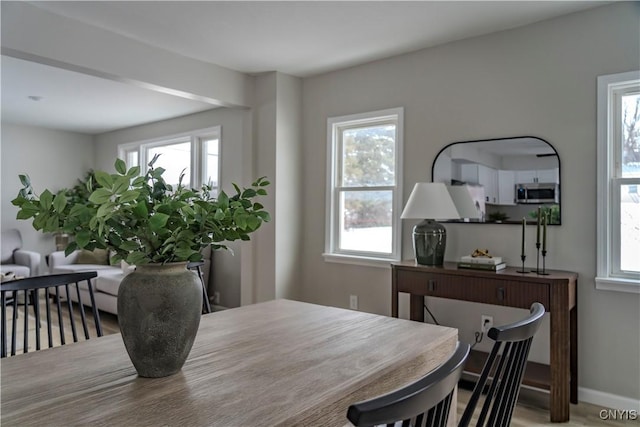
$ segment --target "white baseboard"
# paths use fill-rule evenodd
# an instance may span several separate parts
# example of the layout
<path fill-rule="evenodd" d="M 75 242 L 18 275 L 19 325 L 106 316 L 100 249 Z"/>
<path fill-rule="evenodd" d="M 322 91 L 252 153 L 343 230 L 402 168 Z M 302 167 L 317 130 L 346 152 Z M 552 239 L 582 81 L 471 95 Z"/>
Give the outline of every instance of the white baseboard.
<path fill-rule="evenodd" d="M 584 402 L 600 406 L 607 408 L 625 410 L 634 410 L 640 413 L 640 399 L 635 399 L 622 396 L 581 387 L 578 387 L 578 400 Z"/>

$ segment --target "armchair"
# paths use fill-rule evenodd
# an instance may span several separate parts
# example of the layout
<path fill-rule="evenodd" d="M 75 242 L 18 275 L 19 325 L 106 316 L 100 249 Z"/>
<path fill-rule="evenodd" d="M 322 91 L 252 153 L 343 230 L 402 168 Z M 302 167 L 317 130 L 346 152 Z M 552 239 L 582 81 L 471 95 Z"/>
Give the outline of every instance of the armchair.
<path fill-rule="evenodd" d="M 17 276 L 29 277 L 38 275 L 41 262 L 41 255 L 35 251 L 22 250 L 22 239 L 19 230 L 15 229 L 10 229 L 1 232 L 0 239 L 1 252 L 0 267 L 0 273 L 4 274 L 11 271 Z"/>

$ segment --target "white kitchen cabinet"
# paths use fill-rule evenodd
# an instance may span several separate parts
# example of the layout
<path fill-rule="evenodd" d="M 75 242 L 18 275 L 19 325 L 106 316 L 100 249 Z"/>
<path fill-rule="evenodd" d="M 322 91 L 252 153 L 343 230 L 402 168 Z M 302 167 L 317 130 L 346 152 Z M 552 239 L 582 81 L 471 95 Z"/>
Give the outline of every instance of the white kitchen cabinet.
<path fill-rule="evenodd" d="M 515 171 L 509 170 L 498 170 L 498 200 L 497 204 L 502 205 L 515 205 Z"/>
<path fill-rule="evenodd" d="M 558 167 L 553 169 L 546 169 L 537 171 L 537 182 L 542 183 L 559 183 L 559 171 Z"/>
<path fill-rule="evenodd" d="M 515 172 L 516 176 L 515 178 L 517 184 L 526 183 L 559 183 L 559 168 L 554 168 L 552 169 L 530 170 L 519 170 Z"/>
<path fill-rule="evenodd" d="M 485 165 L 475 164 L 463 164 L 461 167 L 461 175 L 462 181 L 471 184 L 478 184 L 484 186 L 485 202 L 491 204 L 498 204 L 498 171 Z"/>

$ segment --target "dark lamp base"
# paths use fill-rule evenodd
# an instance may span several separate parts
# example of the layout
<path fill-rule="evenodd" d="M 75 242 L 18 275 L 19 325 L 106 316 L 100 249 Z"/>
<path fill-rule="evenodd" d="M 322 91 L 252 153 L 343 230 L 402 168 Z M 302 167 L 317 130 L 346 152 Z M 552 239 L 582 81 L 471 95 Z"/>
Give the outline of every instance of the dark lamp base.
<path fill-rule="evenodd" d="M 416 261 L 419 265 L 436 266 L 443 266 L 446 243 L 446 230 L 444 226 L 433 220 L 424 220 L 415 226 L 413 230 L 413 242 Z"/>

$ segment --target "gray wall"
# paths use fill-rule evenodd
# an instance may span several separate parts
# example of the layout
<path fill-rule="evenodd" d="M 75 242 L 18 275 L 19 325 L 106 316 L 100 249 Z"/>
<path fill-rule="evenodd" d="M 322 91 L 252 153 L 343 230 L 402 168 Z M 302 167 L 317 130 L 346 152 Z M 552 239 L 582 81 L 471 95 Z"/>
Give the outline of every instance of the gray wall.
<path fill-rule="evenodd" d="M 306 301 L 348 308 L 349 294 L 358 294 L 361 310 L 390 315 L 390 269 L 326 263 L 322 256 L 325 232 L 326 142 L 326 121 L 328 117 L 405 106 L 404 184 L 406 200 L 415 181 L 430 181 L 431 165 L 438 151 L 450 142 L 524 135 L 538 136 L 552 143 L 558 150 L 562 166 L 563 200 L 563 226 L 550 228 L 548 267 L 579 272 L 579 383 L 583 398 L 594 390 L 640 400 L 640 344 L 638 330 L 640 323 L 640 296 L 636 294 L 596 291 L 594 286 L 596 246 L 596 79 L 598 75 L 635 70 L 640 64 L 638 30 L 640 7 L 638 3 L 619 3 L 515 29 L 437 47 L 303 80 L 303 162 L 305 174 L 303 206 L 304 230 L 301 295 Z M 493 253 L 507 255 L 519 253 L 519 230 L 516 226 L 447 224 L 448 240 L 446 259 L 454 260 L 478 247 L 489 247 Z M 428 301 L 440 323 L 460 328 L 461 340 L 472 342 L 473 332 L 479 328 L 481 314 L 493 315 L 496 324 L 514 320 L 526 313 L 516 309 L 503 309 L 493 306 L 435 299 Z M 542 333 L 534 340 L 533 360 L 548 361 L 549 324 L 547 318 Z M 410 234 L 414 222 L 403 221 L 403 259 L 413 258 Z M 401 298 L 401 316 L 408 316 L 408 298 Z M 533 255 L 534 246 L 530 244 L 527 250 Z M 528 227 L 529 237 L 536 229 Z"/>
<path fill-rule="evenodd" d="M 31 220 L 25 221 L 16 219 L 18 208 L 10 203 L 22 186 L 18 178 L 18 174 L 26 174 L 30 176 L 34 190 L 38 194 L 47 189 L 54 191 L 74 186 L 79 178 L 83 178 L 88 170 L 94 167 L 94 148 L 91 135 L 51 130 L 42 128 L 2 123 L 0 153 L 1 151 L 1 230 L 16 228 L 20 230 L 23 240 L 23 248 L 40 252 L 43 256 L 54 251 L 55 247 L 52 233 L 45 234 L 33 229 Z"/>

